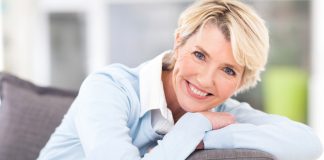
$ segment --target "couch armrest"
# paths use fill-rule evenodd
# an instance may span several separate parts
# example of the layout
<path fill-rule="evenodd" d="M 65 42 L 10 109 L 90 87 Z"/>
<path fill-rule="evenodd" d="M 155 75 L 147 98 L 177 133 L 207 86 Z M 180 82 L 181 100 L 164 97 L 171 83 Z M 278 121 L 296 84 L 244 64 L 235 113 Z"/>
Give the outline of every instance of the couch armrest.
<path fill-rule="evenodd" d="M 275 160 L 275 157 L 268 153 L 262 151 L 250 149 L 214 149 L 210 150 L 198 150 L 192 153 L 187 159 L 188 160 Z"/>

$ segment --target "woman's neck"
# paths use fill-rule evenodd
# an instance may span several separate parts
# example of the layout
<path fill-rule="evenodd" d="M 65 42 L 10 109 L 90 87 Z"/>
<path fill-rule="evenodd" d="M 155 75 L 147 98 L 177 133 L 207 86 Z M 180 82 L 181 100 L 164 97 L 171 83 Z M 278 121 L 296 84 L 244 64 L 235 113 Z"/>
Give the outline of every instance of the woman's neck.
<path fill-rule="evenodd" d="M 162 79 L 164 92 L 167 104 L 167 107 L 171 110 L 175 124 L 181 116 L 186 113 L 182 108 L 178 102 L 175 92 L 172 79 L 172 71 L 162 71 Z"/>

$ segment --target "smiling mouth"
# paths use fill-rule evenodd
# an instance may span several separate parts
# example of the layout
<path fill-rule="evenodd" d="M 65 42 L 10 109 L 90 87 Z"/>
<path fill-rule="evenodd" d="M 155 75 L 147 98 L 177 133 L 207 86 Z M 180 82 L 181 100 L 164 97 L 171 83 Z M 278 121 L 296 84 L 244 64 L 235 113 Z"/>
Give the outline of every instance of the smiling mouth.
<path fill-rule="evenodd" d="M 189 82 L 187 81 L 189 92 L 189 93 L 195 97 L 200 98 L 206 98 L 207 96 L 211 96 L 212 94 L 201 90 L 197 88 Z"/>

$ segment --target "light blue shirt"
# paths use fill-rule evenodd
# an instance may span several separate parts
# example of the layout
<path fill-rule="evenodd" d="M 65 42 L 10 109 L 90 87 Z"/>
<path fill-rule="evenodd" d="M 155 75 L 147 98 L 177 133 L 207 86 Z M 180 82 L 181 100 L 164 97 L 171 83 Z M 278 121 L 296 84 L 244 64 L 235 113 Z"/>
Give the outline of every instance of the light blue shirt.
<path fill-rule="evenodd" d="M 236 123 L 217 130 L 212 130 L 210 121 L 199 113 L 186 113 L 174 124 L 171 112 L 167 109 L 161 78 L 162 60 L 164 53 L 154 59 L 135 68 L 131 68 L 118 64 L 114 64 L 92 74 L 83 82 L 78 95 L 60 125 L 55 131 L 46 145 L 40 153 L 39 160 L 80 160 L 87 159 L 92 160 L 111 159 L 118 160 L 122 159 L 131 160 L 141 159 L 164 160 L 182 160 L 187 158 L 195 149 L 202 139 L 206 149 L 217 148 L 246 148 L 263 150 L 275 156 L 280 160 L 313 160 L 319 157 L 322 152 L 322 147 L 319 139 L 314 133 L 312 129 L 307 126 L 276 115 L 270 115 L 252 108 L 246 103 L 240 103 L 234 100 L 230 99 L 219 106 L 215 106 L 214 112 L 228 112 L 234 115 L 236 119 Z"/>

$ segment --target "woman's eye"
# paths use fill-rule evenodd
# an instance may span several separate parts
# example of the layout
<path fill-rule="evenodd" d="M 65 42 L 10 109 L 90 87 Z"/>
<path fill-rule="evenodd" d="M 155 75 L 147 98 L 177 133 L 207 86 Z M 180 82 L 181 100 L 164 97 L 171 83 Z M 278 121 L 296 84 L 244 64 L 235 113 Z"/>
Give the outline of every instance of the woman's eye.
<path fill-rule="evenodd" d="M 205 55 L 203 53 L 196 51 L 195 50 L 194 54 L 197 59 L 202 60 L 204 61 L 205 59 Z"/>
<path fill-rule="evenodd" d="M 234 70 L 228 67 L 225 67 L 224 70 L 225 73 L 232 76 L 235 76 L 236 74 Z"/>

